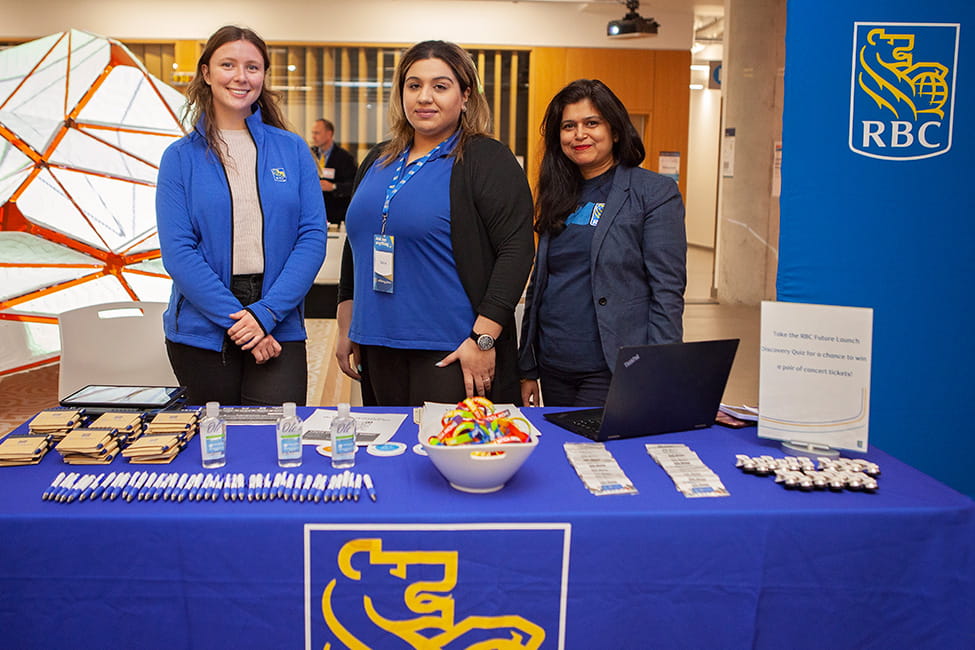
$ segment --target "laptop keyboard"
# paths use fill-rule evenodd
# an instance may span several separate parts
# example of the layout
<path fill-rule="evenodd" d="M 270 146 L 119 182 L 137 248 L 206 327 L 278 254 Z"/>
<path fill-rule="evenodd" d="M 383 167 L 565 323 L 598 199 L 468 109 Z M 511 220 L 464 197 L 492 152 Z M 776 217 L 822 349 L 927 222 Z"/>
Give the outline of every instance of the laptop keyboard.
<path fill-rule="evenodd" d="M 584 430 L 593 434 L 598 433 L 601 425 L 602 416 L 587 416 L 572 420 L 572 423 L 580 429 Z"/>

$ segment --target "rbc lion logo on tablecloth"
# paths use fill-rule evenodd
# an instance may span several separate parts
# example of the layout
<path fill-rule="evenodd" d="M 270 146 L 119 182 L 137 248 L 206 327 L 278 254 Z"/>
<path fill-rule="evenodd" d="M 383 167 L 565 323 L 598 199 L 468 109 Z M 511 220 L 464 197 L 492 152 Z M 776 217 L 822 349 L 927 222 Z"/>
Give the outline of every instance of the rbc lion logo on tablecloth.
<path fill-rule="evenodd" d="M 458 648 L 491 648 L 530 649 L 563 647 L 565 591 L 567 585 L 569 524 L 525 524 L 393 525 L 372 527 L 310 524 L 305 526 L 306 610 L 306 647 L 319 649 L 395 647 L 434 650 Z"/>
<path fill-rule="evenodd" d="M 858 23 L 854 25 L 853 67 L 851 85 L 850 148 L 860 155 L 889 160 L 915 160 L 945 154 L 951 146 L 959 24 Z"/>

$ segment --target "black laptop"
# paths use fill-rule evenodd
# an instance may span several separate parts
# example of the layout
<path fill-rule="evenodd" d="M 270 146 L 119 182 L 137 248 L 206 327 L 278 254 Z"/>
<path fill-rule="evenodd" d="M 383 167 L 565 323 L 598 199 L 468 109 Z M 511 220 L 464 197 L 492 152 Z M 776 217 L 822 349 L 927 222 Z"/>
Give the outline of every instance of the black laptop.
<path fill-rule="evenodd" d="M 598 441 L 634 437 L 704 428 L 713 425 L 739 343 L 739 338 L 669 344 L 621 347 L 605 405 L 601 408 L 544 413 L 546 419 L 570 431 Z"/>

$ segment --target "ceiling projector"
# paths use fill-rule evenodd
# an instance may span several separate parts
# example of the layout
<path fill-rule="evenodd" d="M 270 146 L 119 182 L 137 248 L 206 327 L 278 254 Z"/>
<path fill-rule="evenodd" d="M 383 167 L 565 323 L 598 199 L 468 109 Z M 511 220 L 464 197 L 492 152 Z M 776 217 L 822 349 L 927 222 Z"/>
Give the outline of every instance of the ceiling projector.
<path fill-rule="evenodd" d="M 626 5 L 628 12 L 622 19 L 609 21 L 607 25 L 607 36 L 615 38 L 631 38 L 657 34 L 660 25 L 652 18 L 644 18 L 636 11 L 639 7 L 639 0 L 627 0 Z"/>

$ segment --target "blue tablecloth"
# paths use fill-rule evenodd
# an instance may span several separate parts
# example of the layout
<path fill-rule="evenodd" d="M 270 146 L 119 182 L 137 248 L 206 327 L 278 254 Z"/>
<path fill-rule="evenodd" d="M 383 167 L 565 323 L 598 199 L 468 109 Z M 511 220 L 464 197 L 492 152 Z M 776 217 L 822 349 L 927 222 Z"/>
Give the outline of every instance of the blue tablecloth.
<path fill-rule="evenodd" d="M 975 647 L 975 505 L 972 500 L 876 449 L 865 456 L 882 467 L 879 493 L 788 492 L 770 479 L 747 475 L 734 468 L 735 453 L 782 455 L 774 442 L 757 439 L 755 430 L 710 429 L 608 443 L 609 448 L 640 494 L 596 497 L 587 491 L 566 459 L 562 443 L 585 441 L 544 421 L 541 408 L 525 411 L 543 434 L 537 450 L 502 491 L 484 496 L 454 491 L 426 458 L 411 453 L 385 459 L 359 452 L 355 469 L 374 476 L 379 500 L 323 504 L 283 502 L 149 503 L 106 502 L 62 504 L 41 501 L 40 495 L 64 466 L 54 451 L 37 466 L 0 468 L 0 647 L 41 648 L 64 646 L 166 648 L 249 648 L 344 647 L 352 637 L 368 647 L 407 648 L 427 639 L 429 647 L 462 648 L 491 637 L 508 640 L 493 647 L 598 648 L 770 648 Z M 729 497 L 687 499 L 646 453 L 644 443 L 686 443 L 725 482 Z M 250 426 L 230 429 L 226 472 L 277 472 L 272 426 Z M 131 466 L 118 459 L 111 470 L 201 471 L 196 441 L 169 466 Z M 306 445 L 301 472 L 331 472 L 328 461 Z M 417 428 L 408 418 L 394 438 L 413 447 Z"/>

